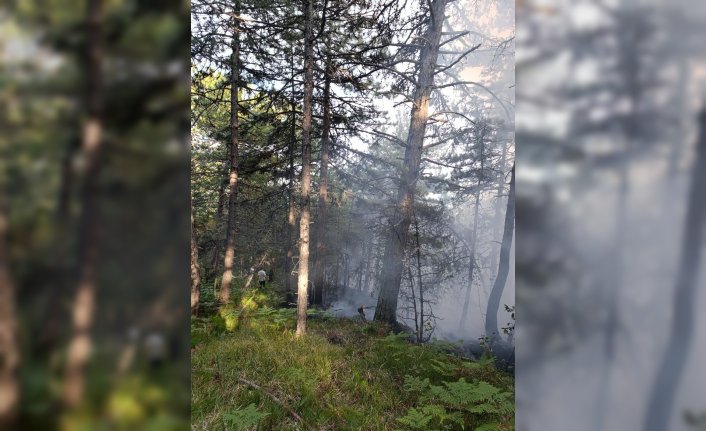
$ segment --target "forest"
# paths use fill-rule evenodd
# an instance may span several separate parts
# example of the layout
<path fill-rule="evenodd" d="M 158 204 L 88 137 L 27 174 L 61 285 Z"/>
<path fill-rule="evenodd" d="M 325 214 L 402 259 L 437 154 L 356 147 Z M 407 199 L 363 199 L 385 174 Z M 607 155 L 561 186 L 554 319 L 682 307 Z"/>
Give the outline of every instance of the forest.
<path fill-rule="evenodd" d="M 706 430 L 704 355 L 706 351 L 706 253 L 706 51 L 703 43 L 706 6 L 691 0 L 9 0 L 0 4 L 0 430 L 545 430 Z"/>
<path fill-rule="evenodd" d="M 193 0 L 191 7 L 191 279 L 192 429 L 514 429 L 514 3 L 509 1 L 307 0 L 302 2 L 249 0 Z"/>
<path fill-rule="evenodd" d="M 189 183 L 188 2 L 168 8 L 158 2 L 72 1 L 11 1 L 0 4 L 0 242 L 0 430 L 189 429 L 189 315 L 188 311 Z"/>

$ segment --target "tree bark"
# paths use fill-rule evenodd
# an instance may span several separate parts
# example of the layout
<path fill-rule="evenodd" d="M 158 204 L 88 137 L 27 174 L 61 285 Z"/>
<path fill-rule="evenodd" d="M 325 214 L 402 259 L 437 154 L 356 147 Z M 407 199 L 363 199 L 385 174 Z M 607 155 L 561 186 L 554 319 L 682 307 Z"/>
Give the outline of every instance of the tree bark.
<path fill-rule="evenodd" d="M 219 295 L 221 304 L 228 304 L 230 297 L 230 291 L 233 275 L 236 235 L 237 201 L 238 188 L 239 140 L 239 79 L 240 65 L 239 61 L 240 51 L 240 4 L 239 0 L 235 2 L 233 13 L 233 29 L 230 82 L 231 87 L 230 110 L 230 157 L 229 190 L 228 216 L 224 265 Z"/>
<path fill-rule="evenodd" d="M 15 287 L 10 270 L 10 266 L 8 262 L 9 255 L 6 242 L 8 227 L 7 206 L 5 200 L 6 192 L 4 172 L 0 171 L 0 206 L 0 429 L 11 429 L 17 418 L 20 395 L 19 373 L 20 359 L 20 349 L 18 335 L 18 327 L 15 309 Z"/>
<path fill-rule="evenodd" d="M 416 249 L 417 271 L 417 275 L 419 290 L 420 309 L 418 330 L 417 337 L 418 342 L 422 343 L 424 334 L 424 291 L 422 279 L 421 264 L 421 250 L 419 232 L 419 225 L 415 214 L 414 223 L 415 229 Z"/>
<path fill-rule="evenodd" d="M 195 239 L 193 222 L 194 224 L 193 211 L 192 209 L 191 220 L 191 314 L 195 316 L 198 312 L 200 293 L 200 273 L 199 269 L 197 245 Z"/>
<path fill-rule="evenodd" d="M 291 131 L 289 152 L 288 188 L 287 192 L 288 202 L 287 231 L 287 253 L 284 266 L 285 274 L 285 285 L 287 297 L 287 302 L 294 302 L 294 291 L 292 287 L 292 260 L 294 256 L 294 236 L 296 220 L 296 211 L 294 195 L 294 153 L 296 146 L 296 105 L 294 102 L 295 84 L 294 75 L 294 53 L 292 47 L 291 64 L 291 79 L 292 91 L 291 114 Z"/>
<path fill-rule="evenodd" d="M 306 332 L 306 325 L 308 293 L 308 283 L 310 212 L 311 155 L 311 136 L 313 89 L 313 70 L 314 66 L 313 49 L 313 0 L 304 0 L 305 33 L 304 68 L 304 86 L 302 132 L 302 149 L 301 204 L 300 231 L 297 308 L 297 322 L 296 337 L 302 337 Z"/>
<path fill-rule="evenodd" d="M 313 304 L 319 306 L 323 306 L 323 293 L 325 289 L 324 268 L 324 263 L 326 251 L 326 238 L 325 240 L 327 218 L 328 200 L 328 173 L 330 142 L 331 110 L 330 90 L 331 78 L 331 64 L 328 58 L 325 73 L 324 89 L 323 98 L 323 116 L 320 163 L 319 196 L 317 206 L 316 243 L 314 266 L 314 293 Z"/>
<path fill-rule="evenodd" d="M 659 431 L 668 429 L 677 390 L 693 340 L 696 306 L 695 296 L 698 288 L 698 270 L 703 250 L 705 223 L 706 225 L 706 202 L 703 198 L 703 194 L 706 189 L 706 116 L 706 110 L 700 113 L 700 135 L 696 151 L 696 159 L 692 169 L 692 180 L 688 203 L 686 223 L 683 235 L 680 265 L 674 293 L 670 333 L 667 345 L 652 388 L 645 417 L 644 431 Z"/>
<path fill-rule="evenodd" d="M 98 252 L 98 191 L 96 186 L 101 167 L 100 157 L 103 131 L 101 77 L 102 52 L 100 44 L 102 21 L 102 0 L 89 0 L 87 4 L 86 61 L 84 72 L 86 85 L 86 101 L 87 117 L 83 126 L 82 149 L 86 164 L 81 190 L 82 209 L 80 218 L 78 259 L 80 271 L 78 287 L 72 310 L 72 332 L 68 350 L 63 398 L 64 403 L 73 409 L 83 402 L 85 389 L 86 369 L 91 349 L 90 331 L 92 326 L 95 304 Z"/>
<path fill-rule="evenodd" d="M 404 251 L 407 243 L 416 187 L 419 176 L 424 135 L 428 119 L 429 101 L 434 82 L 434 73 L 437 61 L 445 9 L 447 0 L 432 0 L 430 7 L 430 21 L 424 35 L 420 40 L 425 42 L 420 55 L 420 67 L 414 97 L 404 159 L 404 165 L 394 214 L 391 221 L 391 227 L 387 235 L 383 260 L 383 270 L 381 280 L 381 288 L 375 313 L 375 320 L 397 324 L 397 305 L 403 267 L 402 263 Z"/>
<path fill-rule="evenodd" d="M 506 283 L 509 270 L 510 254 L 514 229 L 515 195 L 515 168 L 514 163 L 511 172 L 511 178 L 502 240 L 498 268 L 498 273 L 489 296 L 486 312 L 485 332 L 487 337 L 491 337 L 491 340 L 496 340 L 499 336 L 499 332 L 497 320 L 497 316 L 503 291 Z"/>
<path fill-rule="evenodd" d="M 215 224 L 217 232 L 215 237 L 219 238 L 222 233 L 221 228 L 221 224 L 223 217 L 225 188 L 228 183 L 227 178 L 224 178 L 224 181 L 220 182 Z M 214 294 L 217 293 L 218 285 L 218 279 L 217 274 L 219 273 L 221 256 L 220 254 L 221 244 L 220 239 L 218 239 L 215 245 L 211 262 L 213 281 Z M 230 164 L 230 159 L 226 164 L 226 169 Z"/>

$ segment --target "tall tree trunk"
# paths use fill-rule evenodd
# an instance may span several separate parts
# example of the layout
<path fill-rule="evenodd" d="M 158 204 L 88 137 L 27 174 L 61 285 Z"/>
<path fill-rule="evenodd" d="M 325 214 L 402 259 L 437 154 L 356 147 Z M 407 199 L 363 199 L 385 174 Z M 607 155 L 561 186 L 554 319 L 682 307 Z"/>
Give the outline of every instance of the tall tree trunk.
<path fill-rule="evenodd" d="M 416 295 L 414 281 L 414 277 L 412 271 L 411 262 L 408 262 L 407 269 L 408 267 L 408 275 L 410 288 L 411 292 L 413 309 L 414 317 L 415 330 L 415 334 L 417 342 L 421 342 L 419 319 L 419 312 L 418 312 Z"/>
<path fill-rule="evenodd" d="M 0 429 L 12 429 L 17 417 L 20 395 L 19 373 L 20 359 L 20 352 L 17 317 L 15 311 L 15 287 L 10 270 L 10 266 L 8 262 L 9 255 L 6 242 L 8 227 L 7 204 L 5 200 L 6 195 L 5 174 L 5 161 L 0 159 L 0 304 Z"/>
<path fill-rule="evenodd" d="M 695 296 L 697 292 L 698 272 L 703 250 L 706 215 L 706 202 L 703 198 L 703 194 L 706 189 L 706 120 L 706 109 L 700 113 L 700 135 L 696 151 L 696 159 L 692 169 L 692 182 L 689 197 L 686 222 L 683 235 L 680 265 L 674 293 L 670 333 L 667 346 L 655 379 L 650 396 L 645 418 L 644 431 L 659 431 L 668 429 L 677 390 L 693 340 L 696 306 Z"/>
<path fill-rule="evenodd" d="M 361 252 L 361 258 L 355 271 L 356 277 L 357 277 L 356 288 L 357 291 L 362 291 L 363 272 L 364 268 L 364 262 L 366 258 L 366 248 L 363 248 Z"/>
<path fill-rule="evenodd" d="M 230 82 L 231 87 L 230 110 L 230 132 L 231 136 L 230 145 L 229 197 L 226 242 L 223 272 L 220 289 L 220 300 L 221 304 L 228 304 L 230 297 L 230 288 L 232 284 L 236 237 L 237 202 L 238 186 L 238 172 L 239 156 L 238 152 L 239 140 L 239 88 L 240 64 L 239 60 L 240 52 L 240 1 L 238 0 L 234 4 L 233 17 L 233 29 Z"/>
<path fill-rule="evenodd" d="M 489 296 L 486 312 L 485 332 L 487 337 L 491 337 L 492 340 L 496 340 L 499 336 L 499 332 L 497 320 L 497 316 L 503 291 L 506 283 L 509 270 L 510 254 L 514 229 L 515 195 L 515 167 L 513 163 L 505 220 L 498 267 L 498 273 Z"/>
<path fill-rule="evenodd" d="M 324 263 L 326 252 L 326 243 L 325 239 L 327 218 L 328 200 L 328 174 L 331 118 L 330 106 L 331 62 L 329 57 L 326 65 L 325 76 L 323 100 L 323 116 L 320 163 L 319 196 L 317 207 L 316 240 L 316 245 L 314 263 L 314 296 L 313 305 L 323 306 L 323 292 L 325 288 L 324 271 Z"/>
<path fill-rule="evenodd" d="M 600 382 L 596 408 L 596 430 L 601 431 L 605 430 L 605 422 L 611 406 L 610 388 L 611 384 L 612 370 L 616 352 L 616 341 L 620 325 L 619 310 L 620 291 L 624 282 L 624 249 L 626 239 L 629 191 L 630 187 L 629 178 L 629 165 L 623 164 L 618 173 L 618 191 L 616 199 L 617 209 L 612 262 L 613 269 L 611 273 L 613 282 L 607 301 L 607 315 L 605 327 L 605 338 L 603 344 L 603 371 Z"/>
<path fill-rule="evenodd" d="M 70 141 L 62 156 L 59 190 L 57 204 L 56 253 L 54 264 L 61 276 L 57 278 L 55 286 L 51 289 L 46 302 L 46 307 L 42 314 L 41 332 L 38 336 L 37 344 L 39 348 L 45 351 L 53 350 L 59 338 L 59 333 L 61 329 L 61 321 L 64 313 L 63 308 L 64 296 L 73 282 L 74 270 L 70 264 L 71 243 L 70 238 L 72 234 L 71 230 L 70 205 L 76 179 L 76 173 L 73 162 L 74 158 L 81 149 L 81 139 L 79 135 Z"/>
<path fill-rule="evenodd" d="M 313 49 L 313 0 L 304 0 L 305 35 L 304 66 L 304 85 L 302 131 L 302 149 L 301 204 L 300 230 L 297 309 L 297 323 L 296 336 L 301 338 L 306 332 L 306 319 L 308 295 L 308 283 L 310 212 L 311 156 L 311 137 L 313 90 L 313 70 L 314 66 Z"/>
<path fill-rule="evenodd" d="M 365 263 L 363 287 L 362 287 L 366 293 L 371 291 L 370 285 L 371 265 L 371 261 L 375 258 L 376 242 L 371 238 L 370 244 L 368 249 L 366 263 Z M 373 265 L 373 270 L 376 270 L 375 275 L 377 275 L 377 271 Z"/>
<path fill-rule="evenodd" d="M 383 241 L 376 241 L 376 245 L 375 260 L 373 278 L 373 288 L 371 291 L 371 293 L 377 290 L 382 290 L 382 263 L 383 265 L 382 255 L 384 252 L 385 245 Z"/>
<path fill-rule="evenodd" d="M 459 324 L 459 329 L 462 330 L 465 325 L 466 320 L 470 303 L 470 296 L 473 285 L 476 257 L 476 250 L 478 226 L 480 194 L 482 181 L 484 175 L 485 161 L 484 140 L 485 136 L 484 132 L 480 138 L 480 171 L 477 182 L 477 189 L 475 194 L 474 215 L 470 252 L 469 271 L 469 279 L 461 317 Z M 504 145 L 501 166 L 505 164 L 504 160 L 505 158 L 506 148 Z M 504 185 L 504 177 L 497 188 L 501 191 Z"/>
<path fill-rule="evenodd" d="M 213 277 L 213 286 L 214 294 L 217 294 L 218 284 L 218 276 L 220 268 L 221 252 L 221 244 L 220 239 L 222 234 L 221 225 L 223 219 L 224 201 L 225 188 L 228 183 L 228 179 L 224 177 L 224 181 L 220 182 L 215 221 L 216 229 L 216 236 L 217 240 L 214 248 L 210 266 L 212 269 L 211 273 Z M 226 170 L 230 164 L 230 160 L 225 163 Z"/>
<path fill-rule="evenodd" d="M 504 191 L 506 182 L 504 173 L 506 168 L 507 158 L 508 142 L 503 142 L 503 146 L 501 155 L 500 166 L 499 164 L 500 173 L 498 174 L 497 183 L 494 220 L 493 223 L 493 240 L 500 242 L 501 240 L 500 235 L 500 226 L 502 219 L 502 202 L 501 197 Z M 497 268 L 499 255 L 499 250 L 498 253 L 493 253 L 489 268 L 493 269 Z"/>
<path fill-rule="evenodd" d="M 478 182 L 479 190 L 475 192 L 474 215 L 474 219 L 471 242 L 470 248 L 469 269 L 469 279 L 464 302 L 461 318 L 459 324 L 459 329 L 463 329 L 466 323 L 470 301 L 470 296 L 473 285 L 476 256 L 477 233 L 478 227 L 480 193 L 480 179 Z"/>
<path fill-rule="evenodd" d="M 683 157 L 683 151 L 685 147 L 687 134 L 687 122 L 689 115 L 687 116 L 689 99 L 688 94 L 688 84 L 693 81 L 690 78 L 690 68 L 686 60 L 686 57 L 680 56 L 678 63 L 678 79 L 676 80 L 677 90 L 676 99 L 675 103 L 678 109 L 676 135 L 674 144 L 669 155 L 669 161 L 668 174 L 670 178 L 676 177 L 679 172 L 679 165 Z"/>
<path fill-rule="evenodd" d="M 58 198 L 57 211 L 57 217 L 62 224 L 65 223 L 68 217 L 71 193 L 74 183 L 74 175 L 73 160 L 75 155 L 80 149 L 80 140 L 77 138 L 72 138 L 62 157 L 61 166 L 61 173 Z"/>
<path fill-rule="evenodd" d="M 294 195 L 294 153 L 296 146 L 296 105 L 294 101 L 295 88 L 294 71 L 294 52 L 292 47 L 291 64 L 292 101 L 290 105 L 291 110 L 290 131 L 290 144 L 288 153 L 289 159 L 288 177 L 289 177 L 287 194 L 288 200 L 287 231 L 287 251 L 284 268 L 285 272 L 285 284 L 287 299 L 288 303 L 294 302 L 294 291 L 292 287 L 292 260 L 294 256 L 294 238 L 296 218 L 296 211 Z"/>
<path fill-rule="evenodd" d="M 418 342 L 422 343 L 424 334 L 424 291 L 422 279 L 421 264 L 421 251 L 419 229 L 418 221 L 415 214 L 414 220 L 416 247 L 417 275 L 419 290 L 420 309 L 418 331 L 417 336 Z"/>
<path fill-rule="evenodd" d="M 96 187 L 101 166 L 100 159 L 103 132 L 101 76 L 102 53 L 100 44 L 102 21 L 102 0 L 89 0 L 87 4 L 86 51 L 85 77 L 87 117 L 83 127 L 82 150 L 86 159 L 86 169 L 84 174 L 81 192 L 82 210 L 80 220 L 78 244 L 79 281 L 72 311 L 72 332 L 68 350 L 63 400 L 68 407 L 76 407 L 84 400 L 86 369 L 91 349 L 90 330 L 92 326 L 95 303 L 98 255 L 98 191 Z"/>
<path fill-rule="evenodd" d="M 200 278 L 197 246 L 194 233 L 194 224 L 193 211 L 192 209 L 191 220 L 191 314 L 196 315 L 198 311 L 200 295 Z"/>
<path fill-rule="evenodd" d="M 448 0 L 433 0 L 430 6 L 430 21 L 424 36 L 420 41 L 426 41 L 420 55 L 420 67 L 414 96 L 409 129 L 405 152 L 403 170 L 391 227 L 386 239 L 381 285 L 374 320 L 397 324 L 397 305 L 403 267 L 402 260 L 408 237 L 417 182 L 419 177 L 423 143 L 428 117 L 429 100 L 434 83 L 434 73 L 437 60 L 446 4 Z"/>

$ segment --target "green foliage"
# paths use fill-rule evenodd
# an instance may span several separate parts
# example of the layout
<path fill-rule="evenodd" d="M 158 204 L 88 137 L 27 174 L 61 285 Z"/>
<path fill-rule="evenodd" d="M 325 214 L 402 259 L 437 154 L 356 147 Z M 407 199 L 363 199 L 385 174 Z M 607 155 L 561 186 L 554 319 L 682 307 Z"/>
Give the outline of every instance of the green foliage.
<path fill-rule="evenodd" d="M 220 314 L 213 315 L 209 317 L 211 325 L 211 331 L 209 332 L 216 334 L 220 334 L 226 331 L 226 322 L 223 316 L 219 313 Z"/>
<path fill-rule="evenodd" d="M 514 305 L 510 306 L 506 304 L 504 304 L 505 311 L 510 314 L 511 320 L 511 322 L 508 322 L 506 326 L 501 328 L 504 334 L 509 335 L 514 334 L 515 326 L 515 314 L 516 310 Z"/>
<path fill-rule="evenodd" d="M 439 429 L 455 429 L 499 422 L 504 430 L 511 429 L 512 415 L 500 416 L 485 404 L 493 405 L 495 398 L 502 398 L 503 390 L 493 395 L 493 388 L 506 388 L 511 391 L 512 377 L 499 372 L 491 365 L 480 371 L 463 366 L 469 362 L 442 352 L 432 346 L 410 344 L 404 335 L 387 335 L 384 325 L 373 322 L 365 324 L 357 320 L 333 319 L 324 312 L 311 310 L 307 336 L 302 340 L 294 338 L 296 310 L 261 307 L 249 315 L 247 323 L 234 332 L 212 333 L 205 328 L 211 324 L 206 318 L 194 321 L 206 337 L 192 353 L 192 422 L 195 429 L 233 429 L 235 421 L 229 415 L 240 415 L 237 420 L 244 420 L 254 413 L 267 414 L 245 426 L 260 430 L 293 430 L 302 428 L 282 406 L 272 401 L 264 391 L 274 395 L 303 418 L 306 428 L 346 430 Z M 238 382 L 241 376 L 261 386 L 261 391 Z M 467 383 L 476 375 L 489 386 L 479 386 L 477 382 Z M 460 402 L 452 398 L 459 394 L 463 397 Z M 468 396 L 466 385 L 473 386 Z"/>
<path fill-rule="evenodd" d="M 255 429 L 260 422 L 269 415 L 269 413 L 257 411 L 258 410 L 254 403 L 252 403 L 243 408 L 237 409 L 230 413 L 223 415 L 224 421 L 228 427 L 225 429 L 230 429 L 231 425 L 236 431 L 242 431 Z"/>
<path fill-rule="evenodd" d="M 204 320 L 192 319 L 192 347 L 202 341 L 205 335 L 217 335 L 227 332 L 232 332 L 238 329 L 252 318 L 264 317 L 275 327 L 284 328 L 294 317 L 294 310 L 272 308 L 281 299 L 273 290 L 247 289 L 244 293 L 237 290 L 232 302 L 218 307 L 217 313 L 209 315 L 206 319 L 209 323 L 205 324 Z"/>
<path fill-rule="evenodd" d="M 406 416 L 399 418 L 398 422 L 412 429 L 429 429 L 427 426 L 433 418 L 433 416 L 425 413 L 414 408 L 410 408 Z"/>
<path fill-rule="evenodd" d="M 495 367 L 494 366 L 494 359 L 492 355 L 483 354 L 479 360 L 472 362 L 467 362 L 463 363 L 463 366 L 468 369 L 475 370 L 481 370 Z"/>
<path fill-rule="evenodd" d="M 430 376 L 435 382 L 452 376 L 458 367 L 452 360 L 452 357 L 439 351 L 436 347 L 424 344 L 420 345 L 408 343 L 408 334 L 402 333 L 398 334 L 391 334 L 376 341 L 376 352 L 381 360 L 381 364 L 403 375 L 410 373 Z"/>
<path fill-rule="evenodd" d="M 398 422 L 410 429 L 429 429 L 433 428 L 446 430 L 465 429 L 467 425 L 476 430 L 502 430 L 513 428 L 501 427 L 501 423 L 512 423 L 509 419 L 513 414 L 514 408 L 512 394 L 483 381 L 468 383 L 463 377 L 454 382 L 445 382 L 441 385 L 432 385 L 428 379 L 423 379 L 413 376 L 406 376 L 404 389 L 408 392 L 418 395 L 418 402 L 422 407 L 411 407 L 405 416 L 398 418 Z"/>
<path fill-rule="evenodd" d="M 100 407 L 99 414 L 84 408 L 66 412 L 61 418 L 59 429 L 74 430 L 100 430 L 131 431 L 137 429 L 151 431 L 169 431 L 188 428 L 188 418 L 181 417 L 173 413 L 173 405 L 177 402 L 175 394 L 181 392 L 180 383 L 173 379 L 168 385 L 159 378 L 155 379 L 146 378 L 142 375 L 130 375 L 117 382 Z"/>

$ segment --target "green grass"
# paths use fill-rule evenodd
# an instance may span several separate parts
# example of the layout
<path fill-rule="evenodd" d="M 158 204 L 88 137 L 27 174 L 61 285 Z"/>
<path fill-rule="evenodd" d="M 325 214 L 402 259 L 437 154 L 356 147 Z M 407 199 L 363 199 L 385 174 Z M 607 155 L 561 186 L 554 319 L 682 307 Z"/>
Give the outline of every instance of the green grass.
<path fill-rule="evenodd" d="M 227 327 L 216 317 L 195 319 L 192 323 L 192 430 L 234 430 L 238 429 L 283 430 L 305 429 L 320 430 L 386 430 L 409 429 L 397 419 L 405 416 L 411 407 L 418 407 L 422 398 L 417 392 L 404 389 L 406 376 L 428 378 L 432 386 L 463 379 L 470 382 L 485 381 L 507 392 L 513 392 L 513 377 L 494 370 L 492 363 L 474 364 L 444 353 L 433 345 L 418 346 L 407 343 L 399 336 L 389 336 L 385 327 L 379 324 L 332 318 L 320 313 L 309 319 L 307 335 L 302 339 L 294 338 L 294 310 L 278 310 L 266 306 L 245 311 L 239 306 L 230 311 L 238 316 L 238 325 Z M 486 421 L 484 415 L 461 414 L 465 429 L 474 429 Z M 264 391 L 276 397 L 302 417 L 303 425 L 296 421 L 288 411 L 270 398 Z M 499 429 L 512 429 L 513 416 L 509 414 L 501 417 Z M 259 390 L 242 383 L 241 377 L 261 386 Z"/>

